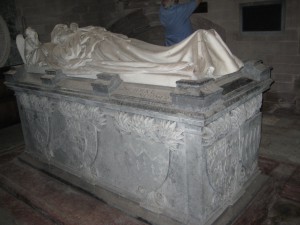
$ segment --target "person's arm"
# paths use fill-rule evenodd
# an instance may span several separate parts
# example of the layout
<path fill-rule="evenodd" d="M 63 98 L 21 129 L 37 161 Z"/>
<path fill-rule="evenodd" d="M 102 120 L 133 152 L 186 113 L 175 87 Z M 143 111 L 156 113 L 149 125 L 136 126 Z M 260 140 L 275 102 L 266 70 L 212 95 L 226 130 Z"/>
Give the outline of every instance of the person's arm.
<path fill-rule="evenodd" d="M 203 0 L 192 0 L 187 2 L 179 4 L 178 3 L 179 8 L 178 6 L 178 11 L 180 11 L 180 15 L 183 20 L 188 19 L 194 11 L 199 5 L 202 1 Z"/>

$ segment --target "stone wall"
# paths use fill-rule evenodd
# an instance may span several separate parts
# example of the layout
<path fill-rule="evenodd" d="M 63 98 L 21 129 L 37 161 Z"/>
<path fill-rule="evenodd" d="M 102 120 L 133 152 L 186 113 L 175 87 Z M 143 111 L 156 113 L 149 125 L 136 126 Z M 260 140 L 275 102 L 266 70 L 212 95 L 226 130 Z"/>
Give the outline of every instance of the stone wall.
<path fill-rule="evenodd" d="M 273 67 L 272 76 L 274 83 L 271 88 L 264 96 L 264 110 L 271 112 L 281 109 L 286 109 L 292 112 L 296 112 L 300 113 L 300 41 L 300 2 L 297 0 L 285 0 L 286 6 L 284 31 L 275 33 L 255 33 L 246 35 L 240 32 L 240 20 L 239 3 L 256 2 L 260 0 L 232 0 L 228 1 L 216 0 L 208 0 L 208 14 L 201 14 L 205 18 L 211 20 L 224 28 L 226 32 L 227 43 L 232 51 L 239 57 L 243 59 L 259 59 L 263 60 L 265 64 Z"/>
<path fill-rule="evenodd" d="M 286 109 L 292 112 L 300 112 L 300 32 L 300 2 L 297 0 L 286 0 L 286 8 L 285 29 L 283 32 L 246 35 L 240 32 L 240 14 L 239 7 L 241 3 L 263 1 L 261 0 L 208 0 L 208 13 L 199 14 L 205 19 L 212 22 L 218 26 L 225 30 L 226 41 L 232 51 L 240 58 L 245 60 L 250 59 L 259 59 L 263 60 L 265 64 L 273 67 L 272 77 L 275 82 L 271 88 L 264 96 L 264 110 L 273 112 L 279 109 Z M 91 25 L 98 25 L 106 27 L 115 32 L 124 33 L 131 37 L 134 37 L 158 44 L 162 44 L 163 30 L 159 25 L 158 15 L 159 1 L 141 0 L 87 0 L 83 1 L 75 0 L 16 0 L 18 14 L 25 19 L 27 25 L 35 28 L 40 35 L 40 41 L 48 41 L 50 38 L 50 33 L 56 23 L 64 23 L 77 22 L 80 26 Z"/>
<path fill-rule="evenodd" d="M 79 26 L 95 25 L 102 26 L 106 26 L 116 19 L 119 15 L 123 15 L 119 11 L 117 1 L 111 0 L 103 0 L 99 1 L 95 0 L 28 0 L 25 1 L 21 0 L 15 0 L 18 14 L 18 16 L 24 19 L 26 26 L 30 26 L 37 31 L 42 42 L 50 40 L 50 34 L 55 24 L 61 23 L 70 24 L 71 22 L 75 22 L 79 24 Z"/>

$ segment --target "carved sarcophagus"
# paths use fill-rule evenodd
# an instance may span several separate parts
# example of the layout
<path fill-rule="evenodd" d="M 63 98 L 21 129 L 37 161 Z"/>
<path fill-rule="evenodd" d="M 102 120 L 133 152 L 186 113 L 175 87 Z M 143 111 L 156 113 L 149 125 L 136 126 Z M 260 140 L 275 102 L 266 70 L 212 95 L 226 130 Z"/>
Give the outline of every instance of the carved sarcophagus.
<path fill-rule="evenodd" d="M 270 87 L 270 69 L 257 61 L 248 61 L 240 71 L 220 77 L 216 80 L 208 79 L 193 81 L 179 80 L 176 87 L 164 87 L 123 82 L 117 75 L 109 74 L 100 75 L 95 79 L 69 77 L 58 71 L 46 71 L 46 73 L 31 73 L 24 67 L 20 67 L 14 75 L 7 75 L 6 84 L 16 92 L 26 145 L 26 152 L 21 158 L 86 190 L 133 215 L 138 216 L 157 224 L 212 224 L 220 214 L 240 197 L 258 173 L 257 158 L 260 139 L 262 92 Z"/>

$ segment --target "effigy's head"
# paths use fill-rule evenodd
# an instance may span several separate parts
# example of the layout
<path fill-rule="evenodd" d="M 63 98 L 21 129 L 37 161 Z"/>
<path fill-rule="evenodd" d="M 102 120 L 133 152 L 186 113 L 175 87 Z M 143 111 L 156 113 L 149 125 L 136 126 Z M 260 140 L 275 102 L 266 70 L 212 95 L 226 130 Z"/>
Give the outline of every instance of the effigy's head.
<path fill-rule="evenodd" d="M 161 0 L 161 5 L 165 8 L 169 8 L 174 5 L 178 3 L 180 1 L 178 0 Z"/>
<path fill-rule="evenodd" d="M 67 25 L 63 24 L 57 24 L 54 28 L 52 32 L 51 33 L 51 42 L 55 44 L 63 44 L 68 37 L 75 32 L 74 31 L 74 30 L 69 28 Z M 73 29 L 73 26 L 72 27 Z"/>
<path fill-rule="evenodd" d="M 35 30 L 30 27 L 26 28 L 25 32 L 25 36 L 33 40 L 37 40 L 38 39 L 38 35 Z"/>
<path fill-rule="evenodd" d="M 72 22 L 70 25 L 70 29 L 74 32 L 76 32 L 77 31 L 79 27 L 77 23 Z"/>

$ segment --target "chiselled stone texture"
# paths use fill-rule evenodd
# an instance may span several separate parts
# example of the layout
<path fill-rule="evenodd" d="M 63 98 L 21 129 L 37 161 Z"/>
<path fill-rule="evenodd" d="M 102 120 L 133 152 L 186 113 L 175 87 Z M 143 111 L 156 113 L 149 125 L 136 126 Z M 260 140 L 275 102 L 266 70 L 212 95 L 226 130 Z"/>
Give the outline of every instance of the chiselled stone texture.
<path fill-rule="evenodd" d="M 248 62 L 248 67 L 256 67 L 252 69 L 246 68 L 217 80 L 203 80 L 192 82 L 182 81 L 178 83 L 176 88 L 124 83 L 119 83 L 117 75 L 107 75 L 94 79 L 65 77 L 59 73 L 48 74 L 47 82 L 43 81 L 45 74 L 31 74 L 20 68 L 15 75 L 7 75 L 7 85 L 16 92 L 24 134 L 26 150 L 23 160 L 30 158 L 46 164 L 43 169 L 74 184 L 74 177 L 81 181 L 75 183 L 90 192 L 121 208 L 129 213 L 137 215 L 156 224 L 192 224 L 203 225 L 211 224 L 229 206 L 237 200 L 257 175 L 257 153 L 260 137 L 262 91 L 266 90 L 272 81 L 266 74 L 266 68 L 256 62 Z M 185 107 L 184 98 L 191 106 L 194 98 L 195 107 Z M 249 82 L 239 82 L 242 77 L 249 79 Z M 131 207 L 125 207 L 124 200 L 129 202 Z M 105 91 L 109 94 L 98 94 Z M 248 72 L 254 70 L 254 75 Z M 179 96 L 177 100 L 174 96 Z"/>

